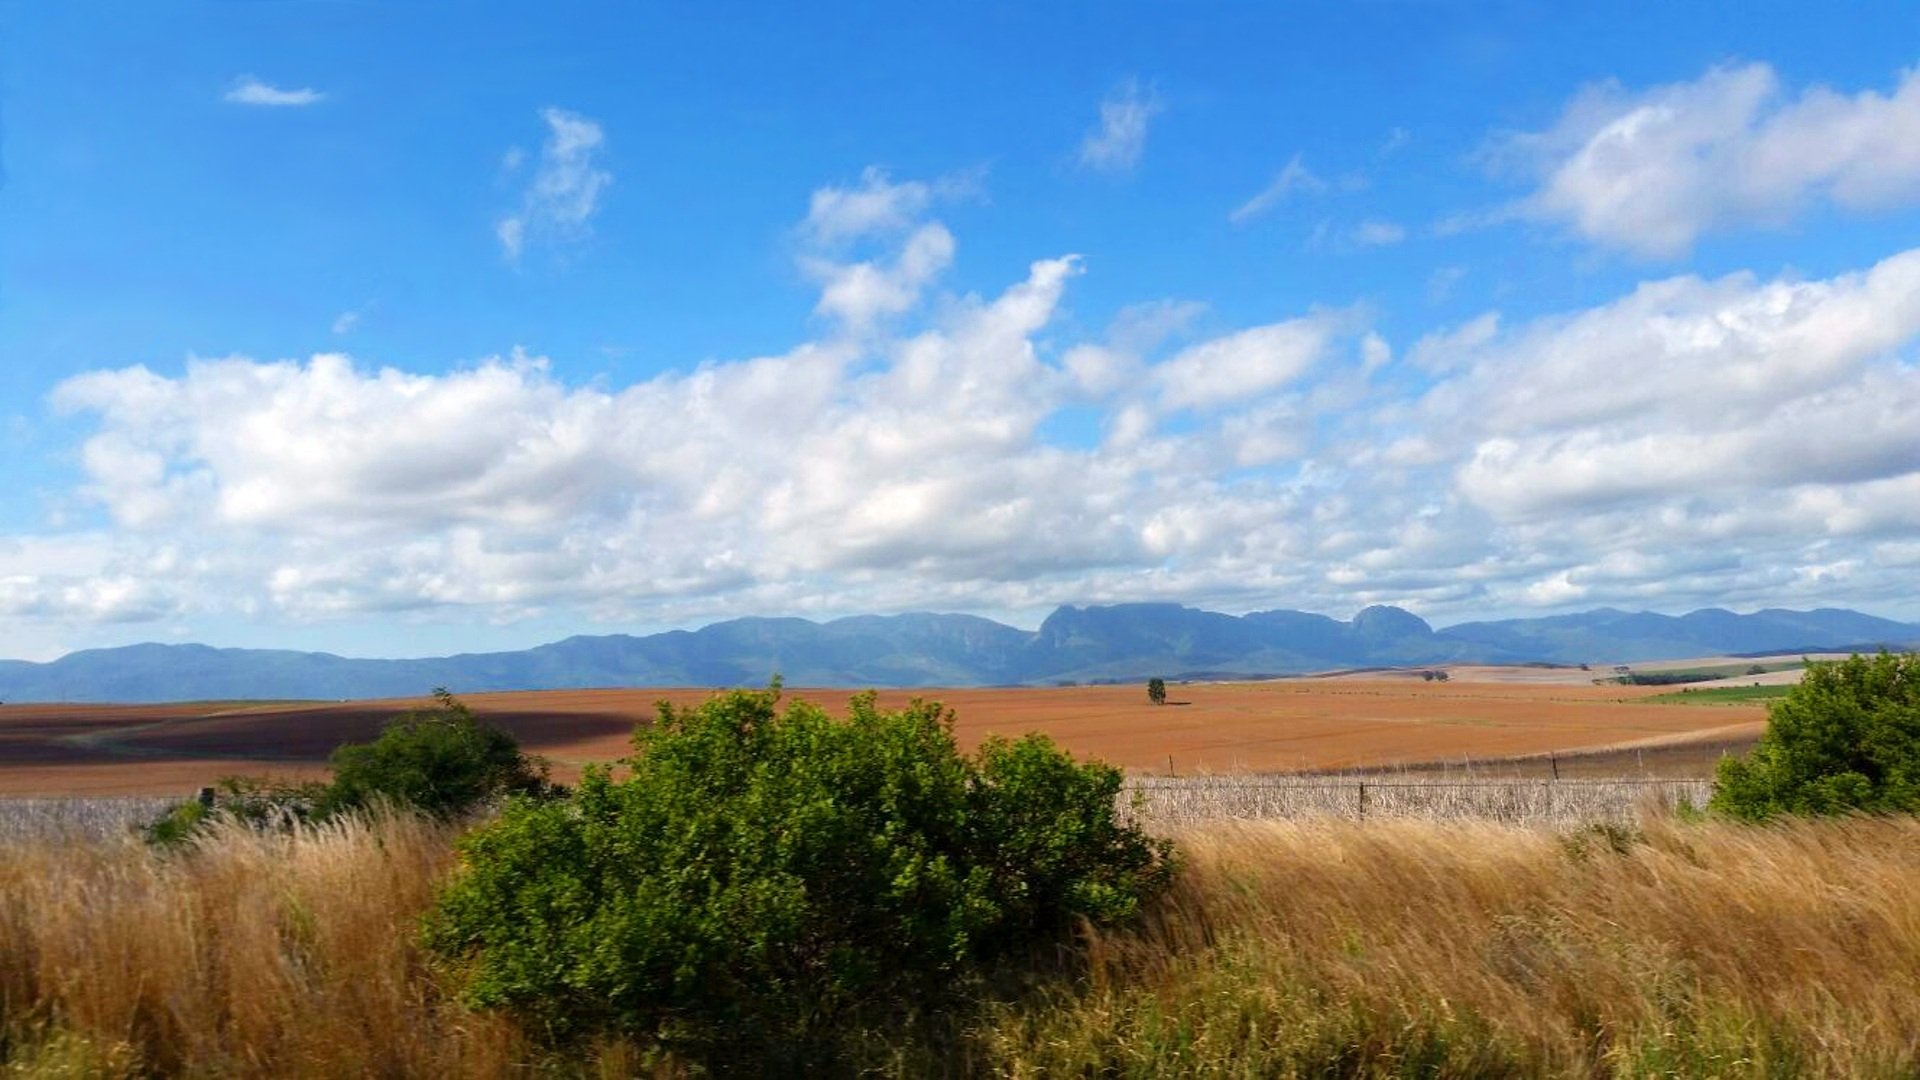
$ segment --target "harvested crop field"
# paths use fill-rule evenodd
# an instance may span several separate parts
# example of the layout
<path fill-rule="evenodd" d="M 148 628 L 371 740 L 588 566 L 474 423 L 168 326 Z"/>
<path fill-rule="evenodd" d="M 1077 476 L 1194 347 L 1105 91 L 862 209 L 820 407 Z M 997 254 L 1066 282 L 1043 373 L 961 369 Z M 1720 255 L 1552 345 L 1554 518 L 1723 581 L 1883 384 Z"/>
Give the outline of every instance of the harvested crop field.
<path fill-rule="evenodd" d="M 1461 678 L 1443 684 L 1396 676 L 1174 684 L 1165 707 L 1149 704 L 1142 686 L 882 691 L 883 706 L 922 696 L 943 701 L 956 711 L 958 738 L 969 748 L 991 734 L 1046 733 L 1078 755 L 1099 757 L 1137 772 L 1182 774 L 1402 768 L 1428 771 L 1468 761 L 1533 774 L 1554 767 L 1575 773 L 1706 775 L 1720 754 L 1745 748 L 1760 732 L 1766 712 L 1761 704 L 1690 708 L 1651 701 L 1668 688 L 1552 684 Z M 327 703 L 208 703 L 154 706 L 14 705 L 0 707 L 0 794 L 176 794 L 233 772 L 316 776 L 336 744 L 370 739 L 390 716 L 423 701 L 386 700 Z M 655 700 L 697 704 L 713 690 L 627 688 L 464 695 L 478 714 L 511 730 L 530 751 L 549 757 L 562 780 L 576 776 L 581 765 L 622 756 L 633 724 L 651 718 Z M 850 691 L 801 689 L 790 693 L 841 709 Z"/>

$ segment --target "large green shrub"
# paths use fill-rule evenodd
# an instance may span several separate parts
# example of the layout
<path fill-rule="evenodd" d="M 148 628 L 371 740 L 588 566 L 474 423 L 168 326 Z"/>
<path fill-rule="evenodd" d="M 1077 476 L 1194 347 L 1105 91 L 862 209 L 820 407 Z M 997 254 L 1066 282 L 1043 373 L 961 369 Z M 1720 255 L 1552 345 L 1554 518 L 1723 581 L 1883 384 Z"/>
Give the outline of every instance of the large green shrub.
<path fill-rule="evenodd" d="M 1710 807 L 1740 818 L 1759 820 L 1783 813 L 1816 815 L 1855 811 L 1879 813 L 1920 811 L 1920 655 L 1891 655 L 1885 652 L 1873 657 L 1855 655 L 1842 662 L 1808 664 L 1803 681 L 1771 705 L 1768 728 L 1748 758 L 1722 761 Z"/>
<path fill-rule="evenodd" d="M 1074 761 L 1042 737 L 990 742 L 971 760 L 955 749 L 950 714 L 931 702 L 882 712 L 871 693 L 854 698 L 845 721 L 801 701 L 779 710 L 778 688 L 728 693 L 687 712 L 662 704 L 657 722 L 638 731 L 626 779 L 593 769 L 570 800 L 545 804 L 519 800 L 461 844 L 461 866 L 428 922 L 427 943 L 462 968 L 471 1003 L 510 1008 L 554 1037 L 620 1030 L 710 1057 L 740 1054 L 765 1063 L 827 1053 L 846 1035 L 936 1005 L 988 965 L 1056 939 L 1079 919 L 1103 922 L 1130 916 L 1170 876 L 1168 848 L 1117 818 L 1118 770 Z"/>

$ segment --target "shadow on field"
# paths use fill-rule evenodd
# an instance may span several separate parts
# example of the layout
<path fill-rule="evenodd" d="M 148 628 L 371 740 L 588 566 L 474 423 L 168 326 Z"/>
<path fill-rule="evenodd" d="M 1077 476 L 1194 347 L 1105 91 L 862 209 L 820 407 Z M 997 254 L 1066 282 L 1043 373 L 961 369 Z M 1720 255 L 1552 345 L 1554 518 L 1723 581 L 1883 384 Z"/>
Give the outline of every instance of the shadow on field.
<path fill-rule="evenodd" d="M 127 748 L 145 754 L 230 757 L 267 760 L 323 762 L 341 743 L 373 741 L 387 723 L 409 708 L 349 704 L 186 719 L 137 733 L 119 741 Z M 539 754 L 593 739 L 623 736 L 634 729 L 634 717 L 617 713 L 488 710 L 478 712 L 480 720 L 504 728 L 529 752 Z"/>

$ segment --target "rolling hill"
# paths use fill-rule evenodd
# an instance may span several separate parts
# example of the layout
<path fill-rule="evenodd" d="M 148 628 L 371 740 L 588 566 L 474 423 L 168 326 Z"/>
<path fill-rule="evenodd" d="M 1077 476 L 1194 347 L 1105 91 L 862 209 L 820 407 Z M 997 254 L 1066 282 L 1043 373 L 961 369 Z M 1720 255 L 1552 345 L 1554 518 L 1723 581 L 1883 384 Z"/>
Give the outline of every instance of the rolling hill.
<path fill-rule="evenodd" d="M 614 686 L 758 685 L 777 672 L 794 685 L 919 687 L 1036 684 L 1138 679 L 1280 675 L 1340 668 L 1482 662 L 1619 663 L 1710 654 L 1909 646 L 1920 641 L 1920 627 L 1844 610 L 1731 612 L 1712 608 L 1677 616 L 1606 609 L 1553 617 L 1465 623 L 1438 630 L 1403 608 L 1370 606 L 1346 621 L 1302 611 L 1274 610 L 1235 616 L 1167 603 L 1059 608 L 1032 632 L 977 617 L 951 614 L 857 616 L 819 623 L 797 618 L 746 618 L 649 636 L 578 636 L 524 650 L 414 659 L 351 658 L 322 653 L 152 643 L 76 652 L 50 662 L 0 661 L 0 701 L 170 701 L 232 699 L 326 699 L 413 695 L 441 685 L 462 692 Z"/>

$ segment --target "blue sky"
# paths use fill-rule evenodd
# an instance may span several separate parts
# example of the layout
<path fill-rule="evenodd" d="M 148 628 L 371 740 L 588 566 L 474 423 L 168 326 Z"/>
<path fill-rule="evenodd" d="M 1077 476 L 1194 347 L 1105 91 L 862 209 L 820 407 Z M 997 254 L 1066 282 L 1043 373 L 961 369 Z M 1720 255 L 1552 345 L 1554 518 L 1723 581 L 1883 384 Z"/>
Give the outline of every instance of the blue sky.
<path fill-rule="evenodd" d="M 0 439 L 13 480 L 0 489 L 0 656 L 159 638 L 401 654 L 518 646 L 574 632 L 644 631 L 739 615 L 964 609 L 1030 624 L 1056 603 L 1172 598 L 1224 610 L 1401 603 L 1437 621 L 1596 607 L 1846 606 L 1920 619 L 1920 432 L 1914 341 L 1920 334 L 1920 34 L 1912 6 L 1668 5 L 1038 5 L 701 7 L 157 4 L 0 5 Z"/>

